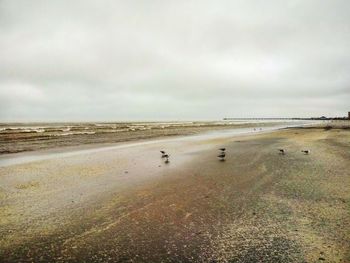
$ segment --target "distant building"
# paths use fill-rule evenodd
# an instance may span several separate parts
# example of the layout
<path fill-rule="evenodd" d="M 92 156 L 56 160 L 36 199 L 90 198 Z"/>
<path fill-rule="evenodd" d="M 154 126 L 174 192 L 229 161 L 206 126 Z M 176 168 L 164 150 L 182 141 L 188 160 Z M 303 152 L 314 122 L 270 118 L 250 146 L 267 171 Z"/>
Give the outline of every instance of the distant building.
<path fill-rule="evenodd" d="M 348 112 L 348 118 L 350 121 L 350 112 Z"/>

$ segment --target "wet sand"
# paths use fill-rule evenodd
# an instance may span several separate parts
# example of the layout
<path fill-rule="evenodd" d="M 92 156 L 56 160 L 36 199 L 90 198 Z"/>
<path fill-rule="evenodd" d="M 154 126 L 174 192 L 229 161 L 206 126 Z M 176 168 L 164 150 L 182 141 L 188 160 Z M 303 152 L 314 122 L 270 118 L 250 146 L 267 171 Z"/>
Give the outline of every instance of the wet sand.
<path fill-rule="evenodd" d="M 265 133 L 230 136 L 214 136 L 145 143 L 131 147 L 113 147 L 98 151 L 85 151 L 72 155 L 55 155 L 48 158 L 27 161 L 0 167 L 0 237 L 0 261 L 5 262 L 323 262 L 350 262 L 350 131 L 345 129 L 311 129 L 295 128 Z M 227 147 L 227 159 L 224 163 L 217 160 L 217 147 Z M 171 155 L 169 164 L 165 164 L 158 150 L 167 150 Z M 305 155 L 299 151 L 306 148 L 311 150 L 311 155 Z M 279 155 L 277 148 L 286 148 L 286 155 Z"/>

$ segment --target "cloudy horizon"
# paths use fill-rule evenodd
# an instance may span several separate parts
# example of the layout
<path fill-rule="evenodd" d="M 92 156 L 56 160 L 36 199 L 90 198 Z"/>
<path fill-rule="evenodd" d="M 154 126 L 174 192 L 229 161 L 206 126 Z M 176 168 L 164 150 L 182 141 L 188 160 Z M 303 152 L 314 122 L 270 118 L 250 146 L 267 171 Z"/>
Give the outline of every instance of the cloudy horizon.
<path fill-rule="evenodd" d="M 0 8 L 0 121 L 106 121 L 169 120 L 212 120 L 227 117 L 286 117 L 345 116 L 350 109 L 350 15 L 350 2 L 338 0 L 252 1 L 161 1 L 157 0 L 143 1 L 35 1 L 1 0 Z"/>

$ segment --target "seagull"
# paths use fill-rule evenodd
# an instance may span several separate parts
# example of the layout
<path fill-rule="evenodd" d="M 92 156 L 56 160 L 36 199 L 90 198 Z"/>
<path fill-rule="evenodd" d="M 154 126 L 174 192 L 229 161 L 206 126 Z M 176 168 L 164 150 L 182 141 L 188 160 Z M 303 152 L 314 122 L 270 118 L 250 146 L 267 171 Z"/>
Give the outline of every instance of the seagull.
<path fill-rule="evenodd" d="M 285 154 L 285 150 L 283 149 L 278 149 L 280 153 L 284 155 Z"/>
<path fill-rule="evenodd" d="M 169 163 L 169 159 L 170 155 L 166 154 L 162 155 L 165 156 L 162 158 L 166 158 L 165 163 Z"/>
<path fill-rule="evenodd" d="M 224 161 L 225 159 L 225 153 L 224 152 L 222 153 L 217 156 L 220 160 L 220 161 Z"/>
<path fill-rule="evenodd" d="M 306 155 L 308 155 L 310 152 L 310 150 L 304 150 L 300 151 L 302 152 Z"/>
<path fill-rule="evenodd" d="M 219 148 L 219 151 L 220 149 L 223 153 L 226 149 L 227 148 Z"/>

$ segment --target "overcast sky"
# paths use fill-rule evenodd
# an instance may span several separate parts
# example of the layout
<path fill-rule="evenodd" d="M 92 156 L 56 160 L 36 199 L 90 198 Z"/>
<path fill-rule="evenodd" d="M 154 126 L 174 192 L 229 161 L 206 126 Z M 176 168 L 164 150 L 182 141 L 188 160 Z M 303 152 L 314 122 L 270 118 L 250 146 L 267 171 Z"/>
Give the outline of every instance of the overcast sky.
<path fill-rule="evenodd" d="M 345 116 L 350 107 L 350 0 L 260 0 L 212 0 L 184 1 L 149 0 L 99 1 L 49 0 L 37 1 L 0 0 L 0 121 L 7 121 L 152 120 L 185 120 L 221 119 L 228 116 L 240 117 L 297 116 Z"/>

